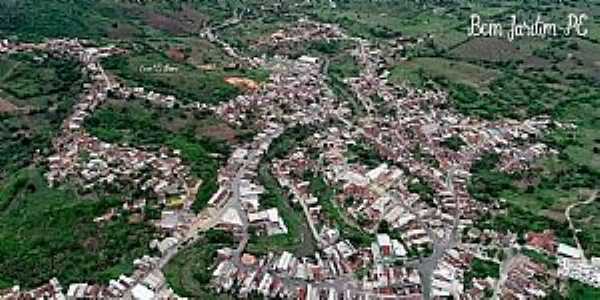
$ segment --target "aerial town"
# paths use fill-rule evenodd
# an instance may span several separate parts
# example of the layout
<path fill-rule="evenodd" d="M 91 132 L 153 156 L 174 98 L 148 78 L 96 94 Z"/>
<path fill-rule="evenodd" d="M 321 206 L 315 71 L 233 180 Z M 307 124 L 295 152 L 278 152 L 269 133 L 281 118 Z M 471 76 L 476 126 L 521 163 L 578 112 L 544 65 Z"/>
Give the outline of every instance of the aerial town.
<path fill-rule="evenodd" d="M 109 209 L 92 220 L 100 226 L 121 215 L 159 208 L 158 218 L 151 222 L 159 234 L 146 246 L 153 251 L 130 262 L 133 272 L 119 274 L 106 282 L 62 282 L 60 278 L 47 278 L 47 283 L 31 290 L 17 285 L 0 290 L 0 299 L 193 299 L 177 293 L 164 269 L 179 255 L 216 230 L 232 238 L 232 244 L 217 248 L 212 265 L 206 271 L 208 291 L 238 299 L 274 299 L 325 300 L 344 299 L 542 299 L 550 295 L 558 281 L 575 281 L 600 289 L 600 259 L 584 252 L 569 214 L 572 207 L 564 211 L 574 238 L 569 243 L 550 228 L 522 233 L 479 227 L 481 216 L 503 213 L 505 198 L 492 202 L 480 202 L 471 191 L 472 169 L 491 153 L 498 158 L 494 168 L 509 175 L 530 171 L 538 159 L 559 155 L 559 150 L 543 138 L 553 127 L 572 131 L 577 125 L 557 120 L 545 113 L 524 119 L 498 118 L 490 121 L 449 108 L 451 95 L 446 90 L 402 85 L 391 80 L 385 55 L 400 55 L 423 41 L 399 38 L 387 49 L 364 38 L 353 36 L 336 24 L 320 22 L 301 17 L 291 25 L 259 38 L 251 49 L 290 49 L 315 41 L 342 41 L 353 45 L 349 52 L 361 71 L 343 80 L 355 104 L 342 97 L 329 85 L 328 60 L 307 53 L 294 58 L 281 55 L 249 57 L 209 28 L 202 36 L 233 58 L 252 68 L 269 70 L 266 81 L 227 101 L 216 104 L 192 102 L 142 86 L 134 86 L 103 68 L 102 59 L 127 54 L 128 50 L 115 45 L 98 46 L 83 39 L 49 39 L 40 43 L 27 43 L 6 39 L 0 41 L 0 56 L 24 53 L 76 59 L 82 65 L 83 89 L 51 143 L 50 154 L 40 153 L 36 159 L 47 167 L 43 177 L 51 188 L 69 184 L 90 192 L 98 189 L 132 190 L 131 197 L 122 199 L 122 207 Z M 253 127 L 253 137 L 235 143 L 217 171 L 215 191 L 200 212 L 192 208 L 204 181 L 193 174 L 180 149 L 164 146 L 159 148 L 107 142 L 87 131 L 85 122 L 109 101 L 125 102 L 140 101 L 166 111 L 177 109 L 212 115 L 234 128 Z M 255 250 L 257 240 L 276 242 L 302 230 L 302 251 Z M 283 192 L 282 203 L 271 203 L 272 184 Z M 289 137 L 294 133 L 289 147 L 282 152 L 276 144 Z M 495 265 L 493 277 L 473 270 Z M 590 204 L 597 196 L 593 190 L 582 199 Z M 265 185 L 264 174 L 271 174 L 274 181 Z M 289 209 L 301 217 L 291 222 Z M 459 141 L 458 146 L 449 147 L 447 140 Z M 352 104 L 363 110 L 359 116 Z M 547 263 L 535 257 L 549 258 Z"/>

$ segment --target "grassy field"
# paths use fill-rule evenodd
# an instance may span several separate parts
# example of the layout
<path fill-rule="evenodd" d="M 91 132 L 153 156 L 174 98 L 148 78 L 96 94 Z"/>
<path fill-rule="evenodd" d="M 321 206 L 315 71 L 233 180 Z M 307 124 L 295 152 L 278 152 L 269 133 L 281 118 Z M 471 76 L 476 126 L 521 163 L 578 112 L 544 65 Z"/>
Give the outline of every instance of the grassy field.
<path fill-rule="evenodd" d="M 229 76 L 245 77 L 259 82 L 268 79 L 268 73 L 261 70 L 248 70 L 244 69 L 228 71 L 222 69 L 212 70 L 203 70 L 186 63 L 176 61 L 168 57 L 163 53 L 146 46 L 141 46 L 141 49 L 135 50 L 124 56 L 116 56 L 105 59 L 103 63 L 106 69 L 124 80 L 131 86 L 142 86 L 160 93 L 175 96 L 183 102 L 192 102 L 197 101 L 203 103 L 214 104 L 234 98 L 243 91 L 225 82 L 225 78 Z M 144 68 L 151 68 L 156 65 L 161 66 L 169 66 L 172 71 L 164 72 L 144 71 Z"/>
<path fill-rule="evenodd" d="M 394 67 L 391 71 L 391 75 L 390 80 L 397 82 L 409 81 L 409 83 L 414 80 L 422 84 L 424 74 L 431 78 L 443 78 L 447 80 L 451 79 L 454 82 L 470 86 L 479 89 L 484 89 L 494 80 L 500 75 L 497 71 L 466 62 L 458 62 L 448 59 L 436 57 L 419 57 Z"/>
<path fill-rule="evenodd" d="M 330 8 L 326 2 L 322 2 L 314 5 L 313 9 L 309 11 L 311 17 L 324 22 L 335 23 L 340 24 L 346 31 L 352 35 L 366 38 L 381 39 L 389 38 L 399 36 L 405 33 L 414 32 L 420 28 L 426 27 L 433 30 L 447 26 L 446 21 L 435 17 L 431 11 L 421 12 L 418 4 L 410 2 L 398 2 L 388 1 L 375 3 L 353 0 L 349 1 L 339 2 L 337 8 Z"/>
<path fill-rule="evenodd" d="M 120 206 L 121 201 L 118 197 L 104 194 L 80 195 L 71 187 L 49 188 L 42 176 L 42 169 L 21 169 L 3 183 L 0 189 L 0 272 L 0 288 L 18 284 L 25 288 L 38 286 L 55 276 L 64 284 L 93 281 L 105 282 L 123 273 L 131 272 L 133 267 L 133 259 L 141 256 L 149 251 L 148 244 L 153 235 L 152 228 L 143 223 L 131 223 L 126 215 L 102 224 L 95 224 L 92 219 L 107 212 L 109 208 Z"/>
<path fill-rule="evenodd" d="M 430 79 L 448 91 L 455 105 L 461 112 L 486 118 L 508 117 L 523 118 L 537 114 L 550 113 L 565 101 L 589 92 L 585 87 L 596 89 L 600 86 L 597 55 L 600 45 L 594 38 L 583 39 L 574 37 L 549 39 L 523 38 L 510 42 L 505 39 L 493 38 L 466 38 L 470 13 L 477 13 L 487 19 L 505 23 L 509 14 L 514 13 L 523 19 L 530 18 L 540 11 L 546 19 L 561 21 L 571 12 L 585 12 L 591 15 L 600 15 L 600 5 L 571 2 L 553 6 L 543 2 L 526 4 L 513 1 L 484 3 L 478 0 L 467 3 L 434 4 L 425 2 L 419 9 L 419 16 L 428 15 L 424 23 L 421 16 L 405 22 L 415 22 L 415 31 L 389 23 L 390 28 L 400 30 L 413 37 L 429 33 L 422 43 L 409 51 L 409 61 L 391 64 L 392 77 L 396 82 L 407 81 L 419 86 Z M 359 16 L 379 14 L 382 19 L 388 15 L 374 7 L 367 9 L 363 7 L 362 12 L 356 12 Z M 405 12 L 411 10 L 410 4 L 398 3 L 381 5 L 382 10 L 391 5 L 403 6 Z M 350 10 L 370 4 L 359 4 L 349 1 Z M 363 18 L 363 22 L 377 24 L 376 19 Z M 588 22 L 591 27 L 596 22 Z"/>
<path fill-rule="evenodd" d="M 219 31 L 219 35 L 228 43 L 233 46 L 244 51 L 250 50 L 251 46 L 257 43 L 260 38 L 269 36 L 276 31 L 281 28 L 287 23 L 282 20 L 271 20 L 263 18 L 259 18 L 255 19 L 251 19 L 232 26 L 227 27 Z"/>
<path fill-rule="evenodd" d="M 505 232 L 510 231 L 522 236 L 529 231 L 541 232 L 546 229 L 553 229 L 560 240 L 571 242 L 571 234 L 565 219 L 560 217 L 559 207 L 561 207 L 559 192 L 551 188 L 541 186 L 526 188 L 517 186 L 518 176 L 506 174 L 495 169 L 498 159 L 496 155 L 487 155 L 473 165 L 471 170 L 472 174 L 468 188 L 469 192 L 476 200 L 489 203 L 493 202 L 499 199 L 505 199 L 505 213 L 499 214 L 492 217 L 484 216 L 482 222 L 478 223 L 478 227 L 489 228 Z M 568 203 L 576 199 L 565 198 L 564 203 Z M 556 212 L 550 216 L 549 211 Z M 543 184 L 554 185 L 549 182 Z M 564 198 L 569 195 L 563 193 Z"/>
<path fill-rule="evenodd" d="M 234 59 L 226 54 L 220 47 L 206 40 L 196 37 L 171 37 L 167 39 L 159 38 L 145 41 L 147 44 L 155 50 L 165 54 L 177 62 L 184 62 L 190 65 L 202 68 L 213 64 L 216 69 L 221 69 L 225 66 L 235 63 Z"/>

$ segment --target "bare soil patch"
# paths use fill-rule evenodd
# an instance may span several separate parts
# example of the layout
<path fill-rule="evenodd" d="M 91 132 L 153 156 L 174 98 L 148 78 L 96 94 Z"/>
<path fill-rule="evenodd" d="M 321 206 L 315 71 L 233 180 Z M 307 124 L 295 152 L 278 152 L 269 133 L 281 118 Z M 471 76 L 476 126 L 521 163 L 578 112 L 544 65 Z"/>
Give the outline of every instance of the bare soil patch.
<path fill-rule="evenodd" d="M 225 140 L 230 143 L 235 143 L 237 139 L 237 132 L 233 129 L 224 123 L 220 124 L 211 125 L 197 129 L 197 133 L 204 136 L 217 139 L 221 139 Z"/>
<path fill-rule="evenodd" d="M 175 35 L 184 34 L 186 30 L 183 24 L 177 20 L 171 17 L 160 14 L 153 12 L 145 12 L 145 22 L 152 27 L 159 30 L 167 32 L 167 33 Z"/>
<path fill-rule="evenodd" d="M 246 91 L 253 92 L 259 89 L 259 85 L 253 80 L 247 78 L 239 77 L 226 77 L 224 80 L 228 83 L 241 89 Z"/>
<path fill-rule="evenodd" d="M 180 48 L 173 47 L 168 50 L 167 51 L 167 56 L 173 60 L 179 62 L 183 62 L 185 61 L 187 57 L 184 51 Z"/>
<path fill-rule="evenodd" d="M 15 111 L 19 108 L 17 106 L 7 100 L 0 98 L 0 113 L 10 113 Z"/>

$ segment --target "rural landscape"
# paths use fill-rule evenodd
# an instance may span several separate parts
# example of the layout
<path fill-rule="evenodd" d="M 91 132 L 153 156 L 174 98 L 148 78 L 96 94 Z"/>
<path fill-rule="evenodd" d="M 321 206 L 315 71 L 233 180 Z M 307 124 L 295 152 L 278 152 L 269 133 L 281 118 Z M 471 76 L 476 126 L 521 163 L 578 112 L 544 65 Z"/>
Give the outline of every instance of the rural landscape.
<path fill-rule="evenodd" d="M 294 0 L 43 0 L 2 0 L 0 8 L 0 299 L 296 299 L 300 300 L 443 299 L 600 299 L 600 1 L 587 0 L 490 1 Z M 475 17 L 490 24 L 488 33 L 473 34 Z M 510 39 L 492 24 L 505 24 L 505 33 L 521 25 Z M 559 25 L 560 34 L 546 34 L 553 24 Z"/>

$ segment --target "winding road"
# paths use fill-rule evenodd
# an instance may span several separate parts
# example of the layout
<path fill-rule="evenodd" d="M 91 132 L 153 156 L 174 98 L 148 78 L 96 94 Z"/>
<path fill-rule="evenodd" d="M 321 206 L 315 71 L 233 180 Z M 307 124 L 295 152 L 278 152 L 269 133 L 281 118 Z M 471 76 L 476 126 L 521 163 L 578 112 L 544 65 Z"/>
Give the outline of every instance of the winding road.
<path fill-rule="evenodd" d="M 574 203 L 568 206 L 565 211 L 565 216 L 569 224 L 569 227 L 573 233 L 573 239 L 575 240 L 576 244 L 576 245 L 582 256 L 582 260 L 587 263 L 587 258 L 585 257 L 585 253 L 577 236 L 577 230 L 574 225 L 571 218 L 570 213 L 573 208 L 580 205 L 586 205 L 592 203 L 595 199 L 596 201 L 597 194 L 597 190 L 594 190 L 591 194 L 588 199 L 583 201 Z"/>

